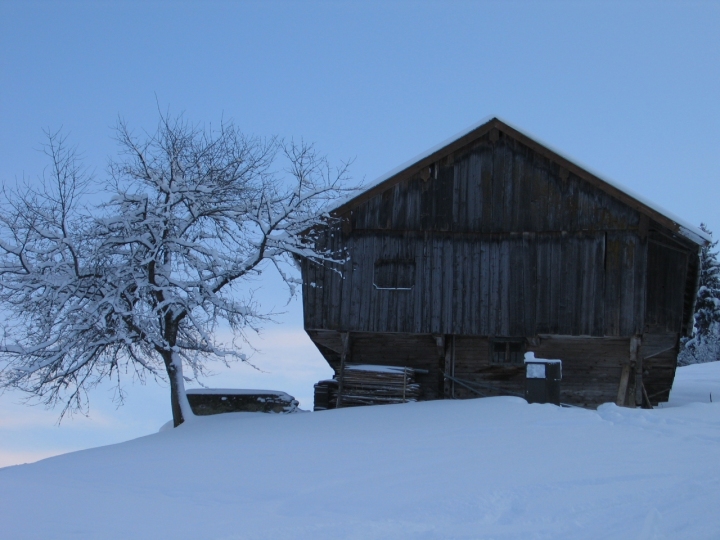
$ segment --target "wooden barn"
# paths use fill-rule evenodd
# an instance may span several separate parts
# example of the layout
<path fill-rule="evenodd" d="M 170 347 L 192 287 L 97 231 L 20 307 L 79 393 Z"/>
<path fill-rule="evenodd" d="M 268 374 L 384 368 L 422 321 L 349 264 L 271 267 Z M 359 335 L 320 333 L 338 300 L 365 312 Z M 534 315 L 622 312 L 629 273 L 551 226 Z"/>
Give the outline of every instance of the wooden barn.
<path fill-rule="evenodd" d="M 525 382 L 524 352 L 533 351 L 538 358 L 562 359 L 561 402 L 590 408 L 609 401 L 628 406 L 649 406 L 667 400 L 674 377 L 680 338 L 692 332 L 693 307 L 698 283 L 699 250 L 708 240 L 707 236 L 586 170 L 495 117 L 401 167 L 333 211 L 339 222 L 321 233 L 326 246 L 348 254 L 344 264 L 302 262 L 304 323 L 308 334 L 338 376 L 344 364 L 408 367 L 412 369 L 418 400 L 522 394 Z"/>

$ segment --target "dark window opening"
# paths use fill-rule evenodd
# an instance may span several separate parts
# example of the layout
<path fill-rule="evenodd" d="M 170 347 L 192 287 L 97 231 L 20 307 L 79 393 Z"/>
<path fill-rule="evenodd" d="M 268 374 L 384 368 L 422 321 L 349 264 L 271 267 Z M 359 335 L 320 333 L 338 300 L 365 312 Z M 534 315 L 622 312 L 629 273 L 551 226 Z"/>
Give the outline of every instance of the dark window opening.
<path fill-rule="evenodd" d="M 524 365 L 525 344 L 524 340 L 507 340 L 497 339 L 492 341 L 491 346 L 491 363 L 502 365 Z"/>
<path fill-rule="evenodd" d="M 392 290 L 411 290 L 415 283 L 415 264 L 414 260 L 400 259 L 392 260 L 379 260 L 375 263 L 374 280 L 374 284 L 377 289 Z"/>

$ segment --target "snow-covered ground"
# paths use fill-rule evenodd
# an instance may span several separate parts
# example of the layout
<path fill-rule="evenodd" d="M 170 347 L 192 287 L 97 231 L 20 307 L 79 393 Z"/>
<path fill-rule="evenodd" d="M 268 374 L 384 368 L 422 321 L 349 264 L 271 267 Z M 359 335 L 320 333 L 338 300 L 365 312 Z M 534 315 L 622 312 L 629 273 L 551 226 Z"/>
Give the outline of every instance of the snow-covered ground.
<path fill-rule="evenodd" d="M 310 414 L 272 415 L 242 413 L 205 417 L 192 424 L 120 444 L 72 453 L 31 464 L 0 469 L 0 537 L 11 539 L 70 539 L 185 538 L 199 539 L 354 538 L 623 539 L 720 539 L 720 402 L 720 386 L 720 362 L 680 368 L 670 402 L 655 410 L 622 409 L 608 403 L 595 411 L 528 404 L 517 398 L 492 398 L 461 401 L 443 401 L 338 410 Z"/>

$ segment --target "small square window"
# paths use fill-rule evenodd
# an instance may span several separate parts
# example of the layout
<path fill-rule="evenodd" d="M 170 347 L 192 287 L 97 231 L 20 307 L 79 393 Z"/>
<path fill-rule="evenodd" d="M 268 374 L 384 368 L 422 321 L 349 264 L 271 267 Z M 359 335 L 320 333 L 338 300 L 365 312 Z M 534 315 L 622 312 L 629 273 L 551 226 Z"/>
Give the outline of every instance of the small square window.
<path fill-rule="evenodd" d="M 375 262 L 374 284 L 377 289 L 390 290 L 411 290 L 415 283 L 415 261 L 406 259 L 394 259 L 390 260 L 379 260 Z"/>
<path fill-rule="evenodd" d="M 502 365 L 523 365 L 524 361 L 525 345 L 524 340 L 496 339 L 491 342 L 491 363 Z"/>

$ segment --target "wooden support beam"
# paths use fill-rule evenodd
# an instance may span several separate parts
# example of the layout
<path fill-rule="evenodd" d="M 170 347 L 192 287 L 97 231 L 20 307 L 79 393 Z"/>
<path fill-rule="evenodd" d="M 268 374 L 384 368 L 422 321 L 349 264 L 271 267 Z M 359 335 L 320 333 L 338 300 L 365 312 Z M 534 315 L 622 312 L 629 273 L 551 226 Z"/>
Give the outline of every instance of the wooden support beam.
<path fill-rule="evenodd" d="M 445 366 L 444 373 L 454 377 L 455 373 L 454 356 L 454 335 L 445 340 L 444 355 L 444 362 Z M 453 381 L 445 377 L 444 396 L 447 399 L 454 398 L 454 381 Z"/>
<path fill-rule="evenodd" d="M 446 395 L 447 382 L 443 375 L 445 368 L 445 335 L 434 335 L 437 351 L 438 367 L 439 375 L 437 385 L 438 398 Z"/>
<path fill-rule="evenodd" d="M 350 337 L 349 332 L 342 333 L 342 349 L 340 365 L 340 369 L 338 375 L 338 392 L 336 404 L 336 408 L 341 408 L 342 402 L 343 389 L 345 366 L 350 347 Z"/>
<path fill-rule="evenodd" d="M 637 335 L 631 337 L 630 344 L 628 362 L 623 365 L 618 391 L 616 403 L 619 406 L 636 407 L 638 392 L 640 397 L 640 404 L 642 404 L 642 360 L 639 354 L 641 342 L 641 336 Z"/>
<path fill-rule="evenodd" d="M 652 404 L 645 388 L 644 384 L 642 384 L 642 393 L 644 397 L 646 405 L 646 408 L 651 409 L 653 408 Z"/>
<path fill-rule="evenodd" d="M 643 358 L 639 353 L 642 341 L 642 337 L 640 335 L 636 335 L 631 338 L 631 366 L 633 363 L 633 356 L 634 358 L 634 394 L 632 397 L 632 406 L 636 406 L 643 407 Z"/>
<path fill-rule="evenodd" d="M 619 406 L 625 406 L 626 403 L 628 384 L 630 376 L 630 364 L 625 364 L 622 369 L 617 398 L 616 403 Z"/>
<path fill-rule="evenodd" d="M 444 358 L 445 350 L 445 336 L 443 335 L 436 335 L 432 337 L 434 337 L 438 353 L 439 358 Z"/>

